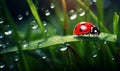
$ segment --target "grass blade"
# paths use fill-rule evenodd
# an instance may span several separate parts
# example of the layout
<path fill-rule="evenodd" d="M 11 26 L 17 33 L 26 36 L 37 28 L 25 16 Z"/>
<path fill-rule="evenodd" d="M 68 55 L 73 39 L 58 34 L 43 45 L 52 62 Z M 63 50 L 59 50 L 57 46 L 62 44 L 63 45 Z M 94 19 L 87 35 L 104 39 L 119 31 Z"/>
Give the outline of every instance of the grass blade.
<path fill-rule="evenodd" d="M 33 15 L 39 26 L 42 33 L 43 33 L 43 25 L 41 20 L 37 11 L 37 9 L 34 4 L 32 0 L 27 0 L 29 6 Z"/>
<path fill-rule="evenodd" d="M 98 41 L 96 40 L 100 41 L 100 40 L 112 42 L 116 42 L 120 43 L 120 40 L 117 40 L 118 36 L 117 38 L 117 35 L 104 33 L 102 33 L 97 37 L 85 35 L 80 36 L 79 38 L 75 38 L 75 36 L 74 35 L 64 36 L 54 36 L 49 38 L 45 41 L 44 42 L 41 41 L 45 40 L 44 39 L 40 39 L 35 41 L 32 41 L 30 42 L 28 47 L 26 48 L 21 49 L 24 50 L 32 50 L 37 49 L 35 48 L 42 48 L 51 46 L 59 44 L 62 44 L 64 42 L 75 42 L 83 40 L 81 39 L 85 40 Z M 12 47 L 14 48 L 3 49 L 0 53 L 1 54 L 11 52 L 17 51 L 17 47 Z M 42 46 L 38 47 L 38 43 L 41 42 L 43 42 L 41 44 L 41 45 Z"/>
<path fill-rule="evenodd" d="M 114 34 L 118 34 L 119 33 L 118 24 L 119 20 L 119 16 L 115 11 L 113 19 L 113 32 Z"/>

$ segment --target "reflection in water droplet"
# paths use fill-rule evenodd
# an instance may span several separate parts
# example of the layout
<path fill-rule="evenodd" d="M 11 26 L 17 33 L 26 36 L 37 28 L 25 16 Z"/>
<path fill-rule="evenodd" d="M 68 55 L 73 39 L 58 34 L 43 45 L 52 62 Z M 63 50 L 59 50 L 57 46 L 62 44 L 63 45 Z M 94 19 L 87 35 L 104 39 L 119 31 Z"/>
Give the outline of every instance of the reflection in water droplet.
<path fill-rule="evenodd" d="M 28 16 L 29 15 L 29 11 L 25 11 L 25 15 Z"/>
<path fill-rule="evenodd" d="M 97 51 L 95 50 L 96 51 L 92 51 L 92 57 L 95 57 L 93 58 L 97 57 Z"/>
<path fill-rule="evenodd" d="M 4 68 L 5 66 L 6 65 L 2 62 L 0 62 L 0 68 Z"/>
<path fill-rule="evenodd" d="M 3 33 L 6 35 L 11 35 L 12 34 L 12 30 L 7 30 Z"/>
<path fill-rule="evenodd" d="M 30 24 L 32 29 L 37 29 L 38 27 L 38 25 L 36 21 L 32 21 L 31 24 Z"/>
<path fill-rule="evenodd" d="M 64 18 L 61 18 L 60 21 L 64 21 Z"/>
<path fill-rule="evenodd" d="M 97 2 L 97 0 L 92 0 L 93 2 Z"/>
<path fill-rule="evenodd" d="M 107 41 L 104 41 L 104 44 L 107 44 Z"/>
<path fill-rule="evenodd" d="M 1 32 L 0 34 L 0 39 L 4 38 L 3 37 L 3 34 Z"/>
<path fill-rule="evenodd" d="M 112 60 L 114 60 L 114 57 L 112 57 Z"/>
<path fill-rule="evenodd" d="M 100 50 L 100 48 L 97 49 Z"/>
<path fill-rule="evenodd" d="M 94 58 L 97 57 L 97 54 L 94 54 L 93 56 Z"/>
<path fill-rule="evenodd" d="M 48 30 L 46 29 L 44 30 L 45 34 Z"/>
<path fill-rule="evenodd" d="M 46 10 L 45 13 L 46 16 L 49 16 L 51 14 L 49 10 Z"/>
<path fill-rule="evenodd" d="M 77 12 L 79 16 L 84 16 L 85 14 L 85 9 L 84 11 L 81 7 L 80 10 L 79 8 Z"/>
<path fill-rule="evenodd" d="M 92 5 L 94 3 L 90 0 L 90 3 L 88 4 Z"/>
<path fill-rule="evenodd" d="M 4 21 L 1 17 L 0 20 L 0 24 L 4 22 Z"/>
<path fill-rule="evenodd" d="M 4 45 L 3 43 L 2 48 L 5 49 L 6 47 L 5 43 Z"/>
<path fill-rule="evenodd" d="M 55 7 L 54 3 L 51 3 L 50 6 L 51 10 L 52 9 Z"/>
<path fill-rule="evenodd" d="M 18 20 L 22 20 L 23 18 L 23 17 L 20 13 L 18 16 Z"/>
<path fill-rule="evenodd" d="M 38 47 L 42 46 L 42 42 L 38 42 Z"/>
<path fill-rule="evenodd" d="M 23 48 L 27 47 L 28 45 L 27 41 L 25 40 L 21 42 Z"/>
<path fill-rule="evenodd" d="M 47 22 L 43 21 L 43 26 L 47 26 Z"/>
<path fill-rule="evenodd" d="M 77 14 L 74 10 L 70 10 L 69 12 L 70 16 L 70 19 L 73 20 L 77 18 Z"/>
<path fill-rule="evenodd" d="M 59 50 L 61 51 L 66 51 L 68 47 L 64 47 Z"/>
<path fill-rule="evenodd" d="M 17 57 L 16 55 L 14 58 L 15 61 L 18 61 L 19 59 L 18 55 Z"/>
<path fill-rule="evenodd" d="M 46 56 L 41 57 L 44 59 L 46 59 Z"/>
<path fill-rule="evenodd" d="M 50 36 L 50 34 L 47 34 L 47 36 Z"/>

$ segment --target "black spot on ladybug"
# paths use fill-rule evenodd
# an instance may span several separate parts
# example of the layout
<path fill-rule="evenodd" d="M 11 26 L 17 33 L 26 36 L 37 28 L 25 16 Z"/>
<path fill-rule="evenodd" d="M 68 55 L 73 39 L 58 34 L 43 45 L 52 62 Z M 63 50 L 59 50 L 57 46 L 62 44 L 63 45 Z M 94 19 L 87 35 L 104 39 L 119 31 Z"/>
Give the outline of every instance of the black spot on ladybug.
<path fill-rule="evenodd" d="M 80 27 L 80 32 L 82 32 L 83 31 Z"/>
<path fill-rule="evenodd" d="M 81 25 L 85 25 L 83 22 Z"/>

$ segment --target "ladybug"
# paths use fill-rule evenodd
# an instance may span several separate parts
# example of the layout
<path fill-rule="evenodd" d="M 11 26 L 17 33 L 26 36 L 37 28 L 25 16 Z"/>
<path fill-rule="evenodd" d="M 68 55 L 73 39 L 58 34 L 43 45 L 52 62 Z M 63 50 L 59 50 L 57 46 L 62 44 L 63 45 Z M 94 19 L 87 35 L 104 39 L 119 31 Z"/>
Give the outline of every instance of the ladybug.
<path fill-rule="evenodd" d="M 75 35 L 79 35 L 90 34 L 99 35 L 100 33 L 99 27 L 98 29 L 94 24 L 93 24 L 89 22 L 81 22 L 77 24 L 74 29 L 73 34 Z"/>

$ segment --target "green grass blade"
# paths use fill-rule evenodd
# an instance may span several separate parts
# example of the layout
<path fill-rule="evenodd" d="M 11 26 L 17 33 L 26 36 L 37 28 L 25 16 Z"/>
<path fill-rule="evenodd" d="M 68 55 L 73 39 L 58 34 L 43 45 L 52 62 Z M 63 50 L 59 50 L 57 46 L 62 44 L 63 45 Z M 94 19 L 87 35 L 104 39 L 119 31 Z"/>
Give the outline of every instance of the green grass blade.
<path fill-rule="evenodd" d="M 27 0 L 27 2 L 30 8 L 33 15 L 39 26 L 42 33 L 43 33 L 43 25 L 41 20 L 37 11 L 37 9 L 34 4 L 32 0 Z"/>
<path fill-rule="evenodd" d="M 64 36 L 54 36 L 49 38 L 45 41 L 43 43 L 42 41 L 45 39 L 41 39 L 34 41 L 32 41 L 30 42 L 28 47 L 24 48 L 21 49 L 24 50 L 33 50 L 37 48 L 42 48 L 51 46 L 59 44 L 62 44 L 64 42 L 75 42 L 83 40 L 81 39 L 85 40 L 98 41 L 96 40 L 100 41 L 100 40 L 112 42 L 116 42 L 120 43 L 120 40 L 117 40 L 118 36 L 117 38 L 117 35 L 104 33 L 101 33 L 98 37 L 85 35 L 81 36 L 77 38 L 76 39 L 74 35 Z M 0 53 L 1 54 L 10 52 L 17 51 L 17 47 L 12 47 L 14 48 L 3 49 Z M 42 42 L 41 44 L 42 45 L 38 47 L 38 43 L 41 42 Z"/>
<path fill-rule="evenodd" d="M 113 18 L 113 32 L 114 34 L 118 34 L 119 33 L 118 24 L 119 20 L 119 16 L 115 11 Z"/>
<path fill-rule="evenodd" d="M 103 6 L 103 0 L 97 0 L 96 4 L 97 8 L 97 14 L 99 19 L 103 22 L 104 22 L 104 18 L 103 9 L 104 4 Z"/>

